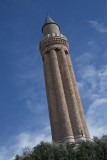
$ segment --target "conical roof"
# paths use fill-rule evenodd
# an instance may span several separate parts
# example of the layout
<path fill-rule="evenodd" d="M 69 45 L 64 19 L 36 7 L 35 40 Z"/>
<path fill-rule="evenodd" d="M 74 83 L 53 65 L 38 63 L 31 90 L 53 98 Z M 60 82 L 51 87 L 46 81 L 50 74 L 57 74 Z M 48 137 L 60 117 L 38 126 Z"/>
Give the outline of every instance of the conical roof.
<path fill-rule="evenodd" d="M 43 29 L 45 25 L 51 24 L 55 24 L 59 27 L 48 15 L 48 13 L 44 24 L 42 28 L 42 33 L 43 31 Z"/>
<path fill-rule="evenodd" d="M 52 23 L 56 23 L 47 15 L 45 22 L 45 24 Z"/>

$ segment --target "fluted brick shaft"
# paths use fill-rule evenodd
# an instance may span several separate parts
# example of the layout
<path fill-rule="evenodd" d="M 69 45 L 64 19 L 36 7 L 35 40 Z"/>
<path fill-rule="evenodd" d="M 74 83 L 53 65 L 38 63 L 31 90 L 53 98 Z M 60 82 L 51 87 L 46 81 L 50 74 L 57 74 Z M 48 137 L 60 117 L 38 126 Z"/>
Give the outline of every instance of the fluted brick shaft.
<path fill-rule="evenodd" d="M 62 48 L 61 50 L 58 50 L 57 53 L 59 65 L 60 70 L 61 74 L 61 76 L 63 84 L 66 100 L 69 113 L 70 118 L 73 131 L 75 137 L 78 136 L 82 135 L 81 134 L 81 131 L 83 131 L 83 127 L 81 121 L 79 113 L 76 99 L 74 90 L 73 85 L 72 83 L 70 74 L 66 58 L 65 52 Z"/>
<path fill-rule="evenodd" d="M 55 50 L 50 50 L 50 55 L 52 67 L 53 74 L 55 87 L 55 91 L 57 100 L 57 104 L 60 112 L 59 117 L 60 117 L 60 121 L 62 124 L 61 129 L 62 139 L 67 138 L 65 137 L 73 136 L 73 134 L 70 121 L 69 116 L 69 115 L 68 111 L 65 97 L 64 93 L 63 86 L 61 78 L 61 76 L 58 63 L 57 55 Z"/>
<path fill-rule="evenodd" d="M 48 105 L 49 114 L 51 126 L 52 133 L 52 137 L 53 141 L 57 142 L 57 141 L 61 140 L 61 134 L 60 130 L 61 130 L 60 126 L 60 122 L 58 109 L 56 101 L 55 90 L 53 79 L 52 69 L 51 65 L 50 56 L 49 54 L 44 54 L 44 62 L 43 60 L 44 68 L 44 72 L 45 82 L 47 95 Z"/>
<path fill-rule="evenodd" d="M 69 54 L 69 45 L 66 37 L 60 33 L 60 29 L 58 25 L 47 15 L 47 17 L 44 25 L 42 28 L 43 37 L 40 42 L 40 51 L 43 59 L 44 67 L 44 71 L 46 87 L 47 96 L 49 112 L 51 126 L 52 136 L 53 141 L 57 142 L 58 143 L 80 143 L 78 142 L 82 140 L 91 139 L 90 138 L 85 118 L 80 98 L 74 74 L 72 65 Z"/>
<path fill-rule="evenodd" d="M 85 135 L 86 138 L 89 139 L 90 139 L 90 137 L 86 122 L 84 113 L 83 108 L 81 102 L 80 95 L 79 97 L 78 87 L 77 86 L 75 77 L 72 64 L 70 57 L 70 55 L 68 54 L 66 54 L 67 61 L 70 73 L 72 82 L 74 87 L 75 94 L 78 106 L 78 108 L 80 115 L 83 126 L 84 131 Z"/>

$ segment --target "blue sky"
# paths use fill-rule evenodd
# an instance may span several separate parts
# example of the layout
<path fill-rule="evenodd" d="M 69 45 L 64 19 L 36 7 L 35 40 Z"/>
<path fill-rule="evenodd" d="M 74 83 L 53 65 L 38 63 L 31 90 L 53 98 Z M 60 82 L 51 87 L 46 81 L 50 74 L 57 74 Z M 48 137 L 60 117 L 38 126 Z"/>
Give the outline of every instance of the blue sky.
<path fill-rule="evenodd" d="M 0 0 L 0 98 L 0 160 L 12 160 L 16 154 L 21 154 L 21 148 L 28 146 L 32 148 L 42 140 L 47 141 L 51 141 L 50 125 L 49 120 L 47 102 L 44 79 L 42 59 L 39 50 L 39 42 L 42 37 L 41 29 L 45 21 L 47 9 L 50 17 L 60 26 L 61 33 L 67 37 L 70 47 L 70 53 L 79 89 L 81 98 L 91 137 L 96 136 L 100 137 L 102 135 L 107 133 L 107 56 L 107 0 L 66 0 L 56 0 L 52 1 L 48 0 Z"/>

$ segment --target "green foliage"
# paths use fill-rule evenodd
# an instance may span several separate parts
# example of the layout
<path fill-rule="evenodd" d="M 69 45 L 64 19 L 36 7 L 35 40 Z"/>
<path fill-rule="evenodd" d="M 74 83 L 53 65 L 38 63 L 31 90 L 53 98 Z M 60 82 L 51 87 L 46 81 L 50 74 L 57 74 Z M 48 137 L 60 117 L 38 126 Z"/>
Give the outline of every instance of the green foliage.
<path fill-rule="evenodd" d="M 105 135 L 100 138 L 94 137 L 93 141 L 85 141 L 87 142 L 81 141 L 79 145 L 72 144 L 60 145 L 62 144 L 48 143 L 42 142 L 38 145 L 35 147 L 34 147 L 32 151 L 28 148 L 26 148 L 23 150 L 23 154 L 22 156 L 16 155 L 15 160 L 107 160 L 107 135 Z"/>

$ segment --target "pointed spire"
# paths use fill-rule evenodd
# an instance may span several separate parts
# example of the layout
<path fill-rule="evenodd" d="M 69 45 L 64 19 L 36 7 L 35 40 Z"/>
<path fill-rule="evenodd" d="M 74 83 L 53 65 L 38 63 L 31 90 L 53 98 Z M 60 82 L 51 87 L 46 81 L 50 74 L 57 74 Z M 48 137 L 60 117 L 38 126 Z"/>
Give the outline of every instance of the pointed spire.
<path fill-rule="evenodd" d="M 44 24 L 42 28 L 42 33 L 43 31 L 43 29 L 45 25 L 50 24 L 55 24 L 59 27 L 49 16 L 48 14 L 48 10 L 47 12 L 47 16 Z"/>
<path fill-rule="evenodd" d="M 55 23 L 48 15 L 48 13 L 47 11 L 47 16 L 45 22 L 45 24 L 52 23 L 56 24 Z"/>

